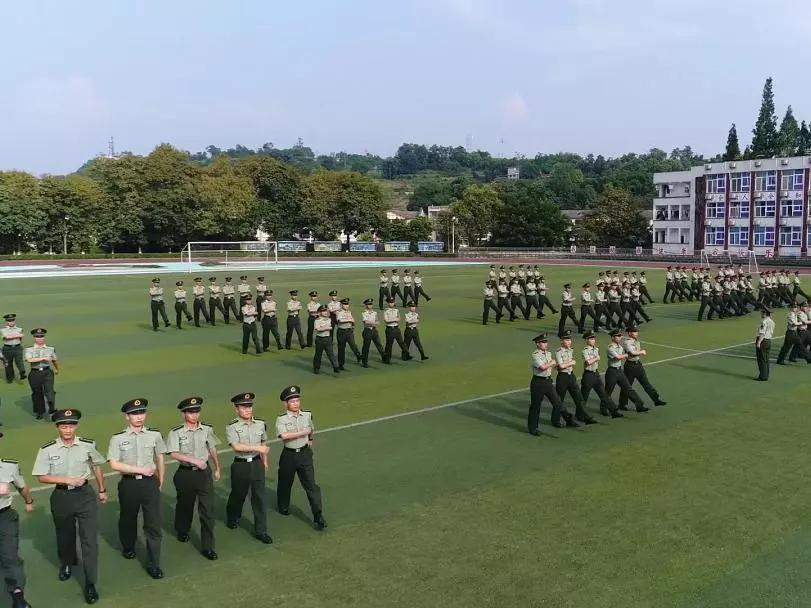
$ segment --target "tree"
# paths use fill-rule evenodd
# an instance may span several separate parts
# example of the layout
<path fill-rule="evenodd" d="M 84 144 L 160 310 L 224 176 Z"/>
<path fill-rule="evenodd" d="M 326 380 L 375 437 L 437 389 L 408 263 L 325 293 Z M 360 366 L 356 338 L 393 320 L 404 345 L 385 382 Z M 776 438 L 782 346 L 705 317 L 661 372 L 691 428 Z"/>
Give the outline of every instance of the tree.
<path fill-rule="evenodd" d="M 723 160 L 727 161 L 740 160 L 741 154 L 736 127 L 734 122 L 729 129 L 725 153 L 724 152 Z"/>
<path fill-rule="evenodd" d="M 46 217 L 36 237 L 39 250 L 48 250 L 61 251 L 65 240 L 69 252 L 89 252 L 97 249 L 99 242 L 99 234 L 103 227 L 102 222 L 111 205 L 109 196 L 101 184 L 85 176 L 75 174 L 67 176 L 51 176 L 43 178 L 40 183 L 40 192 Z"/>
<path fill-rule="evenodd" d="M 451 215 L 457 218 L 461 235 L 470 245 L 478 245 L 488 238 L 493 226 L 494 218 L 501 205 L 497 190 L 493 186 L 474 184 L 467 187 L 462 194 L 461 198 L 453 202 L 451 206 Z"/>
<path fill-rule="evenodd" d="M 385 222 L 382 193 L 379 186 L 373 179 L 355 172 L 331 172 L 320 170 L 307 178 L 307 195 L 304 206 L 304 215 L 309 228 L 317 239 L 334 239 L 343 232 L 347 236 L 379 228 Z"/>
<path fill-rule="evenodd" d="M 792 106 L 789 105 L 780 126 L 780 130 L 778 134 L 776 153 L 781 156 L 790 156 L 794 155 L 801 144 L 800 139 L 800 128 L 793 114 Z"/>
<path fill-rule="evenodd" d="M 613 245 L 619 247 L 633 247 L 646 245 L 650 240 L 650 232 L 648 222 L 634 202 L 629 191 L 610 186 L 604 191 L 596 208 L 583 219 L 583 230 L 594 235 L 595 240 L 594 244 L 601 247 L 605 247 Z"/>
<path fill-rule="evenodd" d="M 775 109 L 772 78 L 768 77 L 763 88 L 761 105 L 756 123 L 753 132 L 753 138 L 751 146 L 751 154 L 754 158 L 763 157 L 770 157 L 776 155 L 777 139 L 777 118 L 775 113 Z"/>
<path fill-rule="evenodd" d="M 444 206 L 449 204 L 452 199 L 452 191 L 449 183 L 447 179 L 435 174 L 433 175 L 427 175 L 418 177 L 413 184 L 413 193 L 406 207 L 410 210 L 417 210 L 425 208 L 431 205 L 438 206 Z"/>
<path fill-rule="evenodd" d="M 27 173 L 16 171 L 0 172 L 0 253 L 10 253 L 27 249 L 27 244 L 33 242 L 35 235 L 41 234 L 41 228 L 45 221 L 46 216 L 44 208 L 39 192 L 39 185 L 35 177 Z"/>
<path fill-rule="evenodd" d="M 522 247 L 538 247 L 560 245 L 566 243 L 568 223 L 559 206 L 545 197 L 542 185 L 539 181 L 509 181 L 501 184 L 500 193 L 502 203 L 495 218 L 492 241 L 499 246 Z"/>
<path fill-rule="evenodd" d="M 811 131 L 805 121 L 802 121 L 799 133 L 799 140 L 798 144 L 797 155 L 803 155 L 811 153 Z"/>

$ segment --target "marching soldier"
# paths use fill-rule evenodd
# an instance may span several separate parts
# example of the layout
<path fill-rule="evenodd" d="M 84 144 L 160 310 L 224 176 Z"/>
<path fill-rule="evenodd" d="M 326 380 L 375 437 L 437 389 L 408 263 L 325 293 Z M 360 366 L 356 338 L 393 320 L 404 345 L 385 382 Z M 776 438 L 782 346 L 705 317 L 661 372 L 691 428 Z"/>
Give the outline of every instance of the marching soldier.
<path fill-rule="evenodd" d="M 235 529 L 239 527 L 243 506 L 249 490 L 251 494 L 251 506 L 254 518 L 254 533 L 256 538 L 265 544 L 272 544 L 273 540 L 268 533 L 267 522 L 266 474 L 268 467 L 267 425 L 264 420 L 253 416 L 253 409 L 255 394 L 249 392 L 234 396 L 231 400 L 235 408 L 237 417 L 226 426 L 226 439 L 235 453 L 230 472 L 231 488 L 226 507 L 228 529 Z"/>
<path fill-rule="evenodd" d="M 209 292 L 209 320 L 211 325 L 215 326 L 216 313 L 217 309 L 224 318 L 225 314 L 222 301 L 221 299 L 222 289 L 216 282 L 216 277 L 209 277 L 209 284 L 208 288 Z"/>
<path fill-rule="evenodd" d="M 548 339 L 546 333 L 541 333 L 534 338 L 536 349 L 532 354 L 532 366 L 533 374 L 530 384 L 530 405 L 528 415 L 528 431 L 531 435 L 540 436 L 540 409 L 544 396 L 552 403 L 552 424 L 558 428 L 562 427 L 560 420 L 561 416 L 566 420 L 565 426 L 574 428 L 579 426 L 573 419 L 572 415 L 565 409 L 552 381 L 552 370 L 557 364 L 548 347 Z"/>
<path fill-rule="evenodd" d="M 507 279 L 507 273 L 504 266 L 503 265 L 499 267 L 498 277 L 499 281 L 503 281 L 502 280 L 506 283 Z"/>
<path fill-rule="evenodd" d="M 596 315 L 592 296 L 589 283 L 584 283 L 581 295 L 581 312 L 578 332 L 583 334 L 587 316 L 591 316 L 594 322 L 594 331 L 596 332 L 599 326 L 599 319 Z"/>
<path fill-rule="evenodd" d="M 638 315 L 642 317 L 646 323 L 651 323 L 651 317 L 646 312 L 642 304 L 642 298 L 638 286 L 632 284 L 630 289 L 631 299 L 630 308 L 634 316 Z"/>
<path fill-rule="evenodd" d="M 610 415 L 613 419 L 624 417 L 617 405 L 605 391 L 602 379 L 599 370 L 599 363 L 601 359 L 599 352 L 599 348 L 596 344 L 596 336 L 594 332 L 590 332 L 585 335 L 586 345 L 582 352 L 584 368 L 580 383 L 584 407 L 588 400 L 590 392 L 594 389 L 600 400 L 600 414 L 604 416 Z"/>
<path fill-rule="evenodd" d="M 318 311 L 321 305 L 318 299 L 318 291 L 312 291 L 308 293 L 310 300 L 307 305 L 308 317 L 306 340 L 307 347 L 312 347 L 313 343 L 314 322 L 318 318 L 319 314 Z"/>
<path fill-rule="evenodd" d="M 386 338 L 386 342 L 384 350 L 384 363 L 390 363 L 391 359 L 393 346 L 396 341 L 401 350 L 401 355 L 403 360 L 409 360 L 411 357 L 406 348 L 404 343 L 399 325 L 400 321 L 400 315 L 399 310 L 396 306 L 396 301 L 393 295 L 387 301 L 389 306 L 384 312 L 384 322 L 386 326 L 385 334 Z"/>
<path fill-rule="evenodd" d="M 594 317 L 596 321 L 595 326 L 595 333 L 599 326 L 604 324 L 608 330 L 610 328 L 610 320 L 605 323 L 602 320 L 604 316 L 609 319 L 607 311 L 607 298 L 606 293 L 608 289 L 604 286 L 598 286 L 596 290 L 595 299 L 596 300 Z"/>
<path fill-rule="evenodd" d="M 277 304 L 273 297 L 273 290 L 269 289 L 266 293 L 261 305 L 262 313 L 262 348 L 263 352 L 267 352 L 269 348 L 269 338 L 271 333 L 273 334 L 279 351 L 283 350 L 278 327 Z"/>
<path fill-rule="evenodd" d="M 663 406 L 667 403 L 661 399 L 658 392 L 649 381 L 641 360 L 641 356 L 647 356 L 647 351 L 643 349 L 639 340 L 639 331 L 634 325 L 627 329 L 628 337 L 623 341 L 623 346 L 628 356 L 624 364 L 624 371 L 630 385 L 637 379 L 644 390 L 654 403 L 655 406 Z M 628 396 L 621 393 L 619 401 L 620 406 L 626 405 L 628 400 Z"/>
<path fill-rule="evenodd" d="M 607 320 L 607 328 L 618 328 L 623 322 L 623 314 L 620 303 L 621 297 L 618 287 L 612 284 L 608 289 L 607 297 L 608 303 L 606 318 Z"/>
<path fill-rule="evenodd" d="M 556 381 L 556 390 L 562 403 L 567 391 L 576 405 L 575 419 L 588 425 L 597 423 L 584 408 L 581 389 L 577 382 L 574 370 L 576 363 L 572 347 L 571 332 L 567 330 L 560 337 L 561 346 L 555 354 L 557 374 Z"/>
<path fill-rule="evenodd" d="M 205 288 L 202 283 L 202 277 L 197 277 L 194 279 L 193 296 L 194 296 L 193 309 L 194 322 L 196 327 L 200 327 L 200 316 L 201 312 L 206 323 L 212 323 L 206 309 L 205 294 Z"/>
<path fill-rule="evenodd" d="M 242 329 L 242 354 L 247 354 L 249 339 L 253 341 L 257 356 L 262 352 L 258 337 L 258 331 L 256 322 L 257 316 L 257 310 L 252 301 L 252 296 L 249 292 L 244 298 L 245 304 L 241 307 Z"/>
<path fill-rule="evenodd" d="M 217 560 L 218 556 L 214 549 L 215 501 L 214 481 L 219 481 L 221 477 L 221 467 L 216 447 L 220 442 L 211 426 L 200 422 L 200 414 L 203 402 L 202 397 L 191 397 L 182 400 L 177 407 L 183 415 L 184 423 L 172 429 L 167 438 L 167 451 L 179 465 L 173 479 L 177 497 L 174 525 L 178 541 L 183 543 L 188 542 L 196 502 L 198 508 L 201 530 L 201 554 L 211 561 Z"/>
<path fill-rule="evenodd" d="M 713 291 L 712 286 L 708 278 L 703 278 L 700 286 L 701 302 L 698 313 L 698 322 L 703 321 L 703 317 L 704 313 L 709 306 L 710 310 L 706 319 L 710 320 L 712 312 L 717 312 L 720 316 L 720 311 L 715 311 L 715 305 L 713 301 L 712 293 Z"/>
<path fill-rule="evenodd" d="M 20 382 L 26 379 L 26 374 L 22 346 L 23 330 L 16 323 L 16 314 L 7 314 L 3 317 L 7 323 L 0 331 L 3 340 L 2 351 L 2 358 L 5 364 L 5 370 L 6 380 L 9 384 L 13 382 L 15 378 L 14 367 L 16 365 L 19 375 Z"/>
<path fill-rule="evenodd" d="M 380 271 L 379 282 L 379 296 L 378 304 L 381 311 L 384 309 L 384 301 L 388 298 L 390 294 L 389 287 L 389 278 L 386 270 L 384 269 Z"/>
<path fill-rule="evenodd" d="M 182 329 L 182 317 L 184 314 L 188 322 L 192 322 L 192 317 L 188 310 L 186 301 L 187 293 L 183 286 L 184 282 L 180 280 L 176 282 L 176 288 L 174 291 L 175 304 L 174 306 L 176 314 L 176 326 L 178 330 Z"/>
<path fill-rule="evenodd" d="M 758 376 L 755 380 L 762 381 L 768 381 L 770 373 L 770 361 L 771 343 L 776 325 L 771 317 L 771 312 L 766 306 L 761 306 L 761 322 L 756 337 L 756 359 L 758 370 Z"/>
<path fill-rule="evenodd" d="M 515 321 L 516 319 L 513 308 L 510 303 L 509 294 L 509 289 L 504 280 L 500 279 L 497 288 L 498 298 L 497 302 L 498 302 L 497 308 L 499 316 L 503 316 L 503 310 L 505 307 L 510 314 L 510 321 Z M 497 321 L 498 323 L 498 316 Z"/>
<path fill-rule="evenodd" d="M 404 335 L 404 343 L 406 351 L 409 351 L 411 343 L 413 341 L 417 348 L 421 356 L 422 361 L 430 359 L 425 353 L 421 343 L 418 328 L 419 316 L 415 302 L 408 302 L 409 311 L 405 315 L 405 321 L 406 325 Z M 409 352 L 409 360 L 411 357 Z"/>
<path fill-rule="evenodd" d="M 390 297 L 396 298 L 399 296 L 402 300 L 403 296 L 400 287 L 401 278 L 398 273 L 398 269 L 393 269 L 390 279 L 391 286 L 390 291 Z M 389 298 L 386 298 L 387 303 Z"/>
<path fill-rule="evenodd" d="M 88 604 L 96 603 L 99 597 L 96 587 L 98 575 L 98 532 L 99 528 L 98 503 L 106 503 L 108 498 L 100 466 L 105 459 L 97 450 L 94 440 L 77 437 L 75 432 L 82 413 L 78 410 L 62 410 L 54 413 L 53 418 L 59 437 L 42 446 L 37 454 L 32 473 L 41 483 L 55 485 L 50 500 L 51 511 L 57 538 L 57 551 L 60 564 L 58 576 L 60 581 L 66 581 L 72 577 L 72 568 L 78 564 L 76 549 L 77 527 L 84 571 L 84 597 Z M 91 476 L 96 479 L 98 494 L 88 482 Z M 32 502 L 29 496 L 26 502 Z"/>
<path fill-rule="evenodd" d="M 630 384 L 623 367 L 624 363 L 629 357 L 622 344 L 623 334 L 618 328 L 611 332 L 611 343 L 608 349 L 608 367 L 606 371 L 605 390 L 607 397 L 611 396 L 615 386 L 620 386 L 620 398 L 630 399 L 636 407 L 636 412 L 643 413 L 649 411 L 642 400 Z M 621 401 L 617 410 L 627 411 L 627 406 Z"/>
<path fill-rule="evenodd" d="M 487 325 L 489 318 L 489 311 L 492 310 L 496 313 L 496 323 L 500 323 L 500 321 L 502 314 L 493 301 L 496 293 L 492 281 L 487 281 L 483 290 L 483 303 L 482 324 Z"/>
<path fill-rule="evenodd" d="M 300 410 L 300 389 L 296 386 L 288 386 L 281 391 L 279 399 L 285 403 L 286 411 L 276 419 L 276 434 L 283 444 L 278 466 L 277 497 L 277 507 L 280 514 L 286 516 L 290 515 L 290 496 L 293 482 L 296 475 L 306 493 L 313 517 L 313 525 L 316 530 L 324 530 L 328 525 L 323 516 L 321 491 L 315 480 L 312 446 L 314 429 L 312 413 L 308 410 Z"/>
<path fill-rule="evenodd" d="M 413 280 L 411 275 L 409 269 L 405 269 L 403 278 L 402 276 L 403 288 L 402 298 L 403 302 L 403 306 L 406 306 L 407 302 L 413 300 L 414 296 L 413 287 Z"/>
<path fill-rule="evenodd" d="M 547 287 L 544 280 L 545 276 L 538 274 L 537 269 L 536 272 L 537 277 L 536 284 L 538 291 L 538 296 L 540 307 L 540 317 L 542 318 L 546 315 L 542 312 L 545 306 L 551 310 L 553 314 L 557 314 L 558 312 L 553 305 L 547 296 Z"/>
<path fill-rule="evenodd" d="M 519 264 L 518 269 L 516 275 L 519 285 L 523 291 L 525 291 L 526 285 L 527 274 L 524 268 L 524 264 Z"/>
<path fill-rule="evenodd" d="M 645 271 L 641 271 L 639 278 L 639 287 L 641 295 L 645 297 L 648 301 L 649 304 L 654 302 L 648 291 L 647 286 L 647 279 Z"/>
<path fill-rule="evenodd" d="M 670 295 L 670 303 L 674 303 L 677 293 L 676 293 L 673 268 L 668 265 L 666 273 L 666 280 L 665 293 L 663 299 L 663 303 L 668 303 L 667 299 Z"/>
<path fill-rule="evenodd" d="M 237 286 L 237 292 L 239 296 L 239 311 L 244 306 L 247 295 L 251 294 L 251 287 L 248 282 L 248 277 L 245 275 L 240 276 L 240 282 Z"/>
<path fill-rule="evenodd" d="M 332 331 L 333 327 L 331 318 L 327 305 L 321 305 L 319 309 L 319 315 L 314 324 L 315 338 L 315 350 L 313 360 L 313 373 L 319 374 L 322 360 L 322 354 L 326 353 L 328 359 L 333 368 L 334 373 L 340 373 L 333 351 L 332 342 Z"/>
<path fill-rule="evenodd" d="M 524 319 L 528 321 L 533 307 L 535 310 L 537 319 L 543 318 L 542 317 L 540 305 L 538 300 L 537 289 L 533 274 L 527 277 L 524 284 L 525 296 L 525 310 Z"/>
<path fill-rule="evenodd" d="M 294 331 L 297 336 L 299 345 L 302 350 L 305 348 L 305 344 L 301 329 L 301 325 L 299 315 L 302 308 L 302 304 L 298 298 L 298 290 L 289 291 L 290 298 L 287 302 L 286 306 L 287 310 L 285 349 L 290 351 L 292 344 L 292 336 Z"/>
<path fill-rule="evenodd" d="M 151 316 L 153 331 L 158 331 L 158 315 L 160 314 L 166 328 L 170 326 L 169 320 L 166 311 L 163 293 L 163 289 L 160 285 L 160 278 L 153 278 L 149 291 L 151 310 Z"/>
<path fill-rule="evenodd" d="M 261 313 L 261 305 L 267 293 L 269 288 L 265 281 L 265 277 L 257 277 L 257 283 L 255 286 L 256 295 L 255 304 Z"/>
<path fill-rule="evenodd" d="M 516 274 L 514 266 L 509 266 L 508 275 L 509 282 L 512 283 L 512 281 L 516 279 Z"/>
<path fill-rule="evenodd" d="M 326 305 L 329 311 L 333 329 L 337 326 L 337 312 L 341 309 L 341 305 L 338 299 L 338 290 L 333 290 L 329 292 L 330 299 Z"/>
<path fill-rule="evenodd" d="M 236 291 L 232 283 L 232 277 L 225 277 L 225 282 L 222 288 L 224 315 L 223 315 L 225 324 L 230 324 L 230 314 L 233 313 L 235 319 L 239 321 L 239 312 L 236 306 L 235 295 Z"/>
<path fill-rule="evenodd" d="M 146 558 L 147 572 L 153 579 L 162 579 L 164 575 L 161 568 L 162 516 L 160 493 L 165 479 L 165 459 L 166 447 L 161 433 L 156 429 L 145 427 L 148 401 L 142 398 L 135 398 L 122 405 L 121 410 L 127 420 L 127 428 L 113 435 L 109 443 L 107 458 L 112 470 L 122 473 L 118 488 L 120 510 L 118 526 L 123 558 L 134 559 L 136 555 L 137 528 L 139 511 L 143 512 L 143 529 L 147 554 Z"/>
<path fill-rule="evenodd" d="M 630 287 L 627 282 L 623 282 L 621 289 L 621 302 L 620 307 L 622 314 L 622 321 L 628 324 L 635 325 L 640 323 L 633 308 L 631 300 L 631 292 Z"/>
<path fill-rule="evenodd" d="M 488 273 L 489 281 L 494 282 L 495 282 L 497 275 L 495 265 L 490 264 Z"/>
<path fill-rule="evenodd" d="M 365 309 L 362 315 L 363 329 L 362 362 L 363 368 L 368 368 L 368 359 L 371 345 L 373 342 L 381 357 L 385 362 L 384 349 L 379 338 L 377 312 L 373 310 L 374 302 L 372 298 L 364 300 Z"/>
<path fill-rule="evenodd" d="M 510 296 L 510 306 L 513 311 L 519 311 L 524 318 L 528 317 L 527 310 L 522 302 L 522 298 L 523 292 L 516 278 L 512 278 L 509 286 Z"/>
<path fill-rule="evenodd" d="M 30 332 L 34 339 L 34 346 L 25 349 L 25 360 L 31 366 L 28 379 L 32 397 L 33 411 L 39 421 L 45 417 L 47 401 L 47 410 L 49 414 L 55 413 L 55 398 L 54 375 L 59 373 L 59 365 L 57 356 L 54 348 L 46 345 L 45 336 L 48 331 L 44 328 L 35 328 Z"/>
<path fill-rule="evenodd" d="M 349 310 L 350 302 L 350 298 L 345 298 L 340 301 L 341 309 L 336 313 L 337 324 L 338 368 L 342 371 L 344 371 L 347 344 L 356 358 L 359 364 L 362 360 L 361 353 L 356 344 L 354 334 L 355 322 L 351 311 Z"/>
<path fill-rule="evenodd" d="M 573 311 L 573 303 L 574 299 L 571 293 L 571 283 L 566 283 L 563 287 L 563 291 L 561 297 L 561 304 L 560 319 L 558 329 L 558 334 L 561 335 L 564 331 L 567 318 L 572 320 L 576 327 L 579 323 Z"/>
<path fill-rule="evenodd" d="M 791 296 L 793 300 L 797 300 L 798 295 L 803 297 L 808 302 L 811 298 L 802 290 L 800 277 L 799 272 L 795 270 L 794 275 L 792 279 L 792 292 Z"/>
<path fill-rule="evenodd" d="M 790 306 L 790 310 L 787 314 L 787 323 L 784 341 L 776 361 L 777 365 L 784 365 L 786 356 L 794 350 L 799 358 L 805 359 L 807 364 L 811 364 L 811 355 L 805 350 L 798 334 L 800 323 L 798 316 L 798 309 L 799 307 L 797 302 L 792 302 Z"/>
<path fill-rule="evenodd" d="M 19 554 L 19 515 L 12 507 L 12 487 L 16 489 L 25 501 L 25 509 L 27 513 L 33 512 L 34 500 L 30 489 L 26 484 L 17 461 L 3 458 L 0 462 L 0 563 L 2 567 L 7 589 L 11 595 L 11 608 L 31 608 L 25 599 L 24 592 L 26 585 L 26 578 L 24 568 L 24 563 Z"/>
<path fill-rule="evenodd" d="M 420 274 L 419 270 L 415 270 L 413 279 L 414 285 L 414 302 L 418 305 L 421 294 L 427 302 L 430 302 L 432 298 L 426 293 L 423 287 L 423 280 Z"/>

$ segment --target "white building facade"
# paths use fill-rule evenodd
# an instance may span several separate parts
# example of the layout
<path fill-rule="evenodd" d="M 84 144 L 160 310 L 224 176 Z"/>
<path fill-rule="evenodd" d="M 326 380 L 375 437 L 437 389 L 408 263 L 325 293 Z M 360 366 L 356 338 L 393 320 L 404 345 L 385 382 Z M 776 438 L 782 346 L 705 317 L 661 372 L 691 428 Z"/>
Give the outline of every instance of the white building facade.
<path fill-rule="evenodd" d="M 808 257 L 811 232 L 809 225 L 809 204 L 811 157 L 793 157 L 710 163 L 680 172 L 656 173 L 653 179 L 658 195 L 653 201 L 653 250 L 655 254 L 693 254 L 703 250 L 714 253 L 731 252 L 735 255 L 745 256 L 752 250 L 757 256 L 776 257 Z"/>

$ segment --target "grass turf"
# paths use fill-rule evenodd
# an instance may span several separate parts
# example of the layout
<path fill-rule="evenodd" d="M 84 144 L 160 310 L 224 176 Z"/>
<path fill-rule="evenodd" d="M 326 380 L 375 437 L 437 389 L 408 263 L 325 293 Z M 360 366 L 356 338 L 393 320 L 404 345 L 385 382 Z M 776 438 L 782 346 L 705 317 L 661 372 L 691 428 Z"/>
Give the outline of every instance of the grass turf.
<path fill-rule="evenodd" d="M 453 402 L 459 405 L 317 435 L 316 466 L 330 528 L 325 534 L 311 530 L 303 492 L 294 488 L 294 517 L 268 514 L 274 546 L 262 546 L 244 530 L 216 529 L 220 560 L 212 564 L 172 537 L 173 492 L 170 466 L 164 491 L 164 581 L 150 581 L 139 564 L 118 556 L 115 503 L 102 507 L 101 601 L 123 607 L 193 603 L 202 608 L 264 601 L 283 606 L 696 606 L 802 605 L 811 580 L 795 563 L 811 554 L 807 521 L 809 455 L 806 450 L 808 371 L 805 366 L 775 367 L 771 383 L 757 383 L 748 345 L 704 355 L 700 352 L 749 342 L 758 321 L 753 317 L 695 324 L 695 303 L 649 307 L 655 322 L 642 328 L 642 339 L 676 348 L 649 346 L 649 376 L 670 404 L 665 408 L 580 430 L 557 430 L 545 423 L 541 439 L 525 433 L 531 339 L 540 328 L 555 332 L 557 318 L 480 326 L 482 267 L 425 268 L 426 288 L 434 300 L 421 308 L 421 336 L 431 360 L 382 366 L 373 354 L 370 370 L 350 362 L 342 377 L 310 374 L 312 350 L 242 356 L 239 325 L 150 331 L 146 278 L 104 277 L 1 281 L 5 311 L 16 311 L 24 328 L 44 325 L 62 360 L 63 373 L 57 377 L 57 405 L 83 410 L 80 435 L 95 438 L 104 453 L 109 436 L 125 425 L 119 404 L 137 395 L 151 399 L 150 425 L 166 430 L 180 422 L 175 403 L 192 393 L 206 396 L 205 418 L 223 438 L 223 425 L 234 416 L 229 396 L 247 390 L 258 393 L 257 414 L 272 421 L 280 410 L 277 392 L 288 383 L 302 384 L 304 402 L 321 430 Z M 32 605 L 82 606 L 79 583 L 56 581 L 55 540 L 45 492 L 37 492 L 37 511 L 21 515 L 21 546 L 29 579 L 28 595 Z M 53 426 L 32 420 L 27 385 L 14 384 L 4 391 L 2 457 L 20 459 L 27 481 L 37 447 L 55 436 Z M 271 285 L 282 303 L 289 288 L 326 293 L 333 287 L 352 299 L 358 316 L 362 299 L 376 294 L 376 272 L 369 270 L 272 272 Z M 555 299 L 560 284 L 594 279 L 597 267 L 549 266 L 544 269 Z M 227 475 L 218 485 L 217 509 L 221 522 L 228 490 Z M 654 298 L 660 294 L 661 272 L 649 270 Z M 269 471 L 269 503 L 274 506 L 275 469 Z M 107 479 L 114 500 L 116 479 Z M 222 455 L 226 475 L 231 455 Z M 775 313 L 781 331 L 784 313 Z"/>

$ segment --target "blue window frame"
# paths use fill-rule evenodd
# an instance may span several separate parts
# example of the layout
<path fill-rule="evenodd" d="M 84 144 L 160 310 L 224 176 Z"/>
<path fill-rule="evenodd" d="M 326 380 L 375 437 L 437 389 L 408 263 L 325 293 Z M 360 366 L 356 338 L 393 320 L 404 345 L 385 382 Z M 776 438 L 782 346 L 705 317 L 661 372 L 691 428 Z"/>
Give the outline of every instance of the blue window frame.
<path fill-rule="evenodd" d="M 754 230 L 754 246 L 774 246 L 775 240 L 775 228 L 772 226 L 762 227 L 764 226 L 757 226 Z"/>
<path fill-rule="evenodd" d="M 749 231 L 748 227 L 738 227 L 734 226 L 730 228 L 729 235 L 729 244 L 739 246 L 749 246 Z"/>

